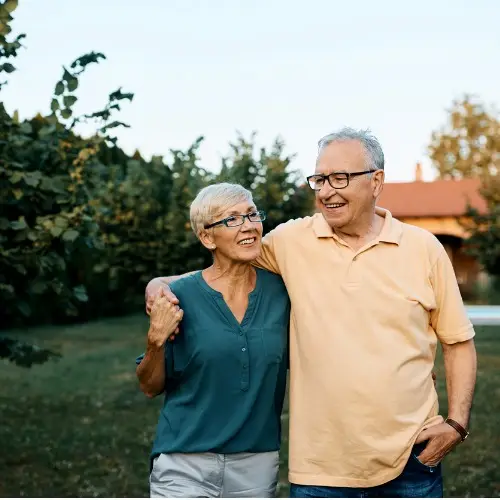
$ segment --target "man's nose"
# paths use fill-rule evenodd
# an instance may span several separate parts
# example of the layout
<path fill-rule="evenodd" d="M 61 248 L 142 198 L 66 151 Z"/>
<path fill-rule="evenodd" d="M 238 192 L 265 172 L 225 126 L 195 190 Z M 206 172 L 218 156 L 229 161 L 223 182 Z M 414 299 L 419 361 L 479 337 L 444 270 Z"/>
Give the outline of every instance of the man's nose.
<path fill-rule="evenodd" d="M 318 196 L 323 199 L 329 198 L 330 197 L 335 194 L 336 194 L 336 189 L 331 186 L 329 182 L 325 178 L 325 181 L 318 192 Z"/>

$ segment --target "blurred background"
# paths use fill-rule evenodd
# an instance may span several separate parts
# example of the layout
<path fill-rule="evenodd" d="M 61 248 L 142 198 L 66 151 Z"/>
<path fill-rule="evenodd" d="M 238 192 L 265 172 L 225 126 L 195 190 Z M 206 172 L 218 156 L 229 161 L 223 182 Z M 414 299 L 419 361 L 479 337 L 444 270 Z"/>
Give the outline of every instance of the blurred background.
<path fill-rule="evenodd" d="M 318 138 L 343 126 L 370 129 L 380 140 L 386 156 L 386 185 L 379 203 L 401 220 L 430 230 L 442 241 L 452 260 L 462 294 L 477 333 L 479 372 L 470 439 L 445 460 L 446 497 L 492 497 L 500 495 L 498 452 L 500 441 L 500 167 L 500 68 L 498 64 L 500 4 L 492 0 L 403 3 L 389 0 L 370 2 L 255 0 L 251 2 L 176 0 L 86 0 L 0 0 L 0 497 L 148 496 L 148 458 L 161 400 L 150 401 L 137 389 L 134 358 L 144 350 L 148 322 L 144 310 L 144 289 L 149 279 L 206 267 L 210 259 L 190 231 L 189 204 L 202 186 L 222 180 L 241 183 L 253 191 L 258 208 L 267 211 L 266 231 L 291 218 L 313 213 L 313 194 L 305 184 L 305 176 L 313 172 Z M 287 496 L 287 414 L 285 410 L 280 495 Z M 444 372 L 440 355 L 437 368 L 442 411 L 446 411 Z"/>

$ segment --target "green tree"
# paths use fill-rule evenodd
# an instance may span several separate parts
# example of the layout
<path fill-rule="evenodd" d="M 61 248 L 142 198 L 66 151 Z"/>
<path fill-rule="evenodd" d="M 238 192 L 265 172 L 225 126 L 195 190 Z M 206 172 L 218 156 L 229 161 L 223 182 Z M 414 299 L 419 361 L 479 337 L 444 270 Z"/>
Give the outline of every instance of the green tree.
<path fill-rule="evenodd" d="M 134 154 L 134 158 L 124 163 L 110 165 L 103 174 L 98 195 L 93 202 L 97 209 L 96 219 L 99 225 L 104 251 L 99 260 L 93 262 L 88 274 L 90 278 L 87 288 L 92 299 L 92 316 L 123 313 L 140 300 L 146 283 L 151 279 L 151 274 L 162 268 L 169 261 L 164 257 L 168 249 L 164 239 L 169 232 L 168 215 L 172 205 L 172 191 L 173 179 L 171 170 L 160 157 L 153 157 L 150 162 L 145 161 L 140 155 Z"/>
<path fill-rule="evenodd" d="M 26 35 L 21 34 L 11 41 L 7 39 L 11 31 L 10 23 L 13 19 L 11 13 L 17 8 L 17 0 L 8 0 L 0 4 L 0 73 L 12 73 L 16 69 L 8 60 L 16 57 L 18 51 L 22 46 L 21 41 Z M 0 337 L 0 359 L 6 359 L 21 366 L 29 367 L 35 363 L 42 363 L 53 357 L 58 357 L 57 353 L 23 342 L 5 337 Z M 10 117 L 5 110 L 3 103 L 0 103 L 0 190 L 3 196 L 4 179 L 8 166 L 4 154 L 10 147 L 9 141 L 12 135 L 23 145 L 22 135 L 29 131 L 27 127 L 23 130 L 16 115 Z M 12 222 L 5 217 L 4 201 L 1 206 L 0 217 L 0 266 L 0 301 L 7 300 L 13 296 L 15 292 L 14 288 L 9 282 L 3 271 L 5 264 L 10 265 L 9 260 L 15 258 L 8 251 L 4 250 L 3 245 L 8 239 L 4 232 L 11 228 Z M 15 273 L 26 274 L 26 269 L 22 264 L 14 262 L 12 266 Z M 36 178 L 25 177 L 23 182 L 36 183 Z M 7 82 L 0 82 L 0 91 Z M 23 226 L 23 219 L 18 219 L 18 224 Z M 9 177 L 9 182 L 13 180 L 14 173 Z M 18 193 L 17 199 L 21 198 Z"/>
<path fill-rule="evenodd" d="M 261 169 L 261 180 L 255 188 L 255 197 L 259 206 L 263 207 L 269 215 L 265 223 L 266 231 L 272 230 L 280 224 L 292 218 L 308 215 L 312 212 L 314 198 L 313 193 L 305 183 L 303 173 L 289 168 L 296 155 L 285 155 L 285 142 L 278 138 L 272 145 L 270 151 L 261 148 L 259 162 Z"/>
<path fill-rule="evenodd" d="M 258 151 L 255 143 L 256 133 L 254 132 L 248 140 L 239 135 L 236 142 L 230 143 L 231 152 L 227 157 L 223 158 L 221 171 L 217 177 L 217 181 L 235 182 L 241 184 L 252 191 L 256 205 L 266 211 L 268 217 L 264 224 L 265 232 L 269 231 L 281 223 L 293 218 L 310 214 L 313 207 L 313 196 L 311 190 L 304 185 L 303 176 L 299 171 L 289 169 L 295 155 L 285 155 L 285 143 L 279 138 L 275 140 L 270 149 L 262 148 Z"/>
<path fill-rule="evenodd" d="M 199 158 L 198 151 L 204 137 L 199 137 L 185 152 L 178 150 L 170 150 L 174 160 L 171 167 L 173 183 L 169 209 L 165 220 L 168 230 L 165 235 L 164 243 L 168 252 L 168 269 L 165 262 L 159 262 L 157 268 L 167 270 L 175 274 L 184 272 L 188 269 L 197 269 L 204 267 L 210 263 L 210 254 L 202 248 L 191 228 L 189 215 L 190 205 L 198 192 L 204 187 L 214 181 L 214 176 L 199 165 Z"/>
<path fill-rule="evenodd" d="M 498 113 L 493 109 L 489 109 L 481 102 L 468 95 L 454 102 L 448 113 L 448 121 L 446 125 L 432 134 L 429 150 L 430 156 L 440 178 L 447 179 L 479 177 L 485 179 L 500 173 L 500 123 L 498 119 Z"/>
<path fill-rule="evenodd" d="M 471 236 L 466 242 L 466 251 L 476 257 L 485 270 L 492 275 L 500 277 L 500 122 L 498 113 L 493 109 L 488 109 L 484 104 L 470 96 L 466 96 L 460 100 L 455 101 L 449 111 L 448 123 L 440 130 L 433 133 L 429 149 L 430 157 L 441 179 L 477 178 L 481 180 L 481 193 L 487 203 L 488 212 L 483 215 L 469 205 L 466 214 L 470 220 L 462 223 Z"/>
<path fill-rule="evenodd" d="M 50 99 L 51 114 L 21 121 L 16 113 L 10 115 L 0 103 L 0 307 L 1 326 L 80 320 L 105 315 L 127 313 L 137 306 L 142 308 L 144 286 L 151 276 L 173 274 L 209 265 L 211 255 L 201 247 L 190 227 L 189 216 L 190 204 L 200 189 L 210 183 L 223 180 L 242 184 L 253 191 L 257 205 L 268 213 L 265 231 L 291 218 L 306 215 L 312 211 L 312 192 L 304 186 L 302 175 L 290 168 L 294 156 L 286 154 L 284 142 L 277 139 L 270 148 L 257 148 L 254 134 L 247 140 L 240 136 L 233 142 L 218 174 L 212 173 L 200 166 L 199 151 L 203 138 L 199 138 L 185 151 L 172 149 L 169 163 L 159 156 L 148 160 L 137 150 L 130 156 L 117 146 L 116 129 L 129 126 L 115 118 L 124 101 L 131 101 L 134 96 L 119 89 L 109 94 L 103 110 L 75 117 L 74 109 L 85 70 L 106 59 L 102 53 L 90 52 L 64 67 Z M 7 75 L 16 70 L 10 62 L 21 48 L 22 35 L 9 41 L 11 15 L 17 5 L 17 0 L 0 1 L 0 73 Z M 0 355 L 14 361 L 30 351 L 33 359 L 44 359 L 41 351 L 36 352 L 7 341 Z M 80 137 L 77 129 L 82 122 L 95 124 L 95 133 L 89 137 Z"/>
<path fill-rule="evenodd" d="M 92 52 L 76 59 L 68 68 L 64 67 L 61 79 L 56 83 L 51 102 L 52 113 L 46 117 L 37 116 L 31 120 L 20 121 L 16 113 L 11 117 L 0 104 L 0 248 L 0 294 L 2 323 L 14 324 L 30 320 L 38 323 L 77 315 L 80 304 L 88 300 L 83 278 L 81 263 L 101 248 L 94 208 L 90 204 L 102 167 L 98 155 L 102 145 L 116 142 L 109 132 L 126 124 L 111 120 L 112 114 L 120 108 L 120 101 L 132 98 L 132 94 L 123 94 L 119 89 L 110 95 L 104 110 L 73 118 L 73 107 L 77 100 L 76 92 L 82 74 L 90 65 L 104 59 L 103 54 Z M 0 37 L 0 63 L 15 56 L 20 48 L 21 34 L 11 43 L 3 33 Z M 90 138 L 82 138 L 75 134 L 75 126 L 82 121 L 94 121 L 98 132 Z M 18 3 L 10 0 L 0 5 L 0 17 L 7 26 Z M 3 62 L 2 71 L 12 72 L 16 68 Z M 2 33 L 11 31 L 3 25 Z"/>

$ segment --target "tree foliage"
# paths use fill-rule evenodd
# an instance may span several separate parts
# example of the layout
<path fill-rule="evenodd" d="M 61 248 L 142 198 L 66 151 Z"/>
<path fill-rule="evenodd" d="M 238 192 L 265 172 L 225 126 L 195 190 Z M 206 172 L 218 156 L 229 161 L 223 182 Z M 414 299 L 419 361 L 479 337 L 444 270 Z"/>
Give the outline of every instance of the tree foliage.
<path fill-rule="evenodd" d="M 52 113 L 47 117 L 37 116 L 30 120 L 20 121 L 16 113 L 11 117 L 0 103 L 0 230 L 0 289 L 2 293 L 2 319 L 7 322 L 32 317 L 39 323 L 60 317 L 77 316 L 79 304 L 88 300 L 80 264 L 98 252 L 101 246 L 98 223 L 91 201 L 100 184 L 100 171 L 102 167 L 98 154 L 102 146 L 111 139 L 106 133 L 111 123 L 111 112 L 119 109 L 119 101 L 132 98 L 130 94 L 123 94 L 119 91 L 112 93 L 104 110 L 81 117 L 73 117 L 73 107 L 77 100 L 75 93 L 82 75 L 90 64 L 98 62 L 102 54 L 90 53 L 79 58 L 70 65 L 71 71 L 64 67 L 61 79 L 56 83 L 51 102 Z M 74 127 L 83 120 L 98 120 L 97 131 L 93 138 L 80 138 L 74 131 Z M 10 50 L 9 55 L 17 55 L 10 44 L 3 39 L 4 52 Z"/>
<path fill-rule="evenodd" d="M 29 368 L 34 364 L 42 364 L 51 359 L 55 359 L 60 358 L 60 354 L 48 349 L 42 348 L 32 344 L 15 339 L 4 337 L 0 337 L 0 359 L 5 359 L 17 365 L 25 368 Z"/>
<path fill-rule="evenodd" d="M 255 134 L 247 140 L 240 136 L 230 147 L 230 152 L 222 161 L 220 172 L 211 172 L 200 165 L 199 150 L 203 137 L 198 138 L 186 151 L 171 150 L 169 163 L 159 156 L 146 161 L 137 150 L 131 157 L 117 146 L 116 130 L 129 126 L 116 118 L 123 104 L 133 100 L 133 94 L 118 89 L 109 93 L 103 109 L 79 115 L 74 112 L 80 89 L 89 68 L 105 61 L 104 53 L 90 52 L 63 67 L 49 100 L 50 114 L 22 121 L 16 112 L 10 114 L 0 103 L 0 327 L 85 320 L 105 315 L 126 313 L 136 308 L 143 308 L 143 287 L 154 275 L 178 273 L 207 265 L 211 255 L 203 249 L 192 232 L 189 222 L 189 205 L 200 189 L 210 183 L 225 180 L 240 183 L 253 190 L 258 207 L 268 211 L 267 230 L 288 219 L 309 213 L 312 209 L 312 193 L 305 189 L 298 173 L 289 168 L 293 157 L 285 154 L 283 141 L 277 140 L 269 150 L 255 148 Z M 16 69 L 4 61 L 13 59 L 21 48 L 22 35 L 8 42 L 10 28 L 6 28 L 18 1 L 10 0 L 0 5 L 0 69 L 7 75 Z M 81 123 L 94 124 L 95 134 L 83 138 L 78 132 Z"/>
<path fill-rule="evenodd" d="M 443 179 L 453 179 L 477 177 L 486 178 L 500 174 L 500 124 L 497 113 L 493 110 L 488 110 L 485 104 L 467 95 L 461 99 L 454 101 L 452 108 L 448 112 L 448 122 L 446 126 L 432 134 L 431 143 L 429 147 L 430 157 L 436 167 L 439 177 Z"/>
<path fill-rule="evenodd" d="M 500 122 L 498 113 L 494 110 L 489 110 L 484 104 L 470 96 L 466 96 L 460 100 L 455 101 L 449 113 L 449 119 L 447 125 L 437 132 L 433 133 L 429 150 L 431 158 L 440 178 L 447 179 L 477 178 L 481 180 L 481 193 L 486 201 L 488 210 L 485 214 L 472 207 L 468 207 L 466 215 L 469 219 L 462 223 L 470 235 L 466 243 L 467 252 L 476 257 L 486 271 L 495 276 L 500 276 Z"/>

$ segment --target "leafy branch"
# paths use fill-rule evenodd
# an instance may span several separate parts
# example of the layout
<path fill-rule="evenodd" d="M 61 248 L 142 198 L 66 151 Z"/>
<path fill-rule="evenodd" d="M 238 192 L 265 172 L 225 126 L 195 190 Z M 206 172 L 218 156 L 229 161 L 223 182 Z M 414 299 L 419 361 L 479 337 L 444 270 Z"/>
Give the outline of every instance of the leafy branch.
<path fill-rule="evenodd" d="M 48 349 L 41 348 L 35 345 L 26 343 L 21 341 L 5 337 L 0 337 L 0 359 L 5 359 L 21 367 L 29 368 L 34 364 L 42 364 L 53 358 L 61 358 L 60 354 Z"/>

